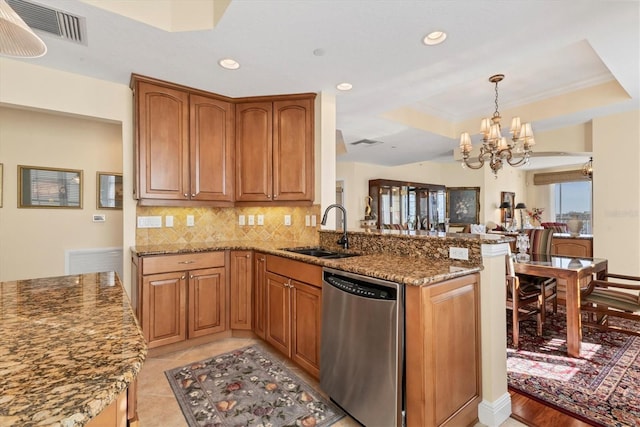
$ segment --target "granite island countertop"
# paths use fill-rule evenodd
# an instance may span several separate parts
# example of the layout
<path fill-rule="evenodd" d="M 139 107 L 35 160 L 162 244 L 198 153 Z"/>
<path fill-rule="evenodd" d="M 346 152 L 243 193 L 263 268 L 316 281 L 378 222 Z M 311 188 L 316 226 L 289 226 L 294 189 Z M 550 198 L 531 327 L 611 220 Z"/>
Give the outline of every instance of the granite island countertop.
<path fill-rule="evenodd" d="M 147 347 L 123 286 L 115 273 L 91 273 L 38 279 L 0 282 L 0 426 L 83 426 L 115 400 L 136 378 L 146 357 Z"/>
<path fill-rule="evenodd" d="M 289 252 L 282 248 L 308 247 L 312 245 L 289 241 L 217 241 L 204 243 L 149 245 L 141 245 L 130 248 L 133 254 L 140 257 L 147 256 L 179 254 L 224 250 L 252 250 L 355 273 L 408 285 L 419 286 L 431 284 L 474 273 L 483 269 L 481 263 L 452 260 L 446 257 L 431 253 L 420 256 L 420 252 L 398 249 L 394 251 L 377 253 L 362 246 L 345 251 L 360 254 L 353 257 L 337 259 L 325 259 Z M 419 236 L 413 235 L 408 237 L 414 242 L 422 237 L 426 242 L 431 236 Z M 499 243 L 507 240 L 488 236 L 487 241 Z M 384 233 L 385 236 L 399 237 L 401 242 L 410 240 L 402 235 L 394 236 L 390 233 Z M 349 232 L 350 236 L 357 240 L 358 232 Z M 437 236 L 430 241 L 438 241 Z M 336 246 L 330 249 L 337 250 Z M 477 236 L 473 241 L 478 241 Z"/>

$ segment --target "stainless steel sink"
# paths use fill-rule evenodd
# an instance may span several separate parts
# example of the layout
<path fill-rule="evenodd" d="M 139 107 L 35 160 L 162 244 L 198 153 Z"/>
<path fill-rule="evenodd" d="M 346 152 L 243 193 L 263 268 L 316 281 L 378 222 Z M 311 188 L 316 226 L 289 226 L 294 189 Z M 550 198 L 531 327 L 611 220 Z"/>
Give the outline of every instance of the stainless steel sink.
<path fill-rule="evenodd" d="M 282 248 L 281 250 L 304 255 L 311 256 L 324 259 L 336 259 L 357 256 L 357 254 L 346 253 L 327 250 L 319 247 L 312 248 Z"/>

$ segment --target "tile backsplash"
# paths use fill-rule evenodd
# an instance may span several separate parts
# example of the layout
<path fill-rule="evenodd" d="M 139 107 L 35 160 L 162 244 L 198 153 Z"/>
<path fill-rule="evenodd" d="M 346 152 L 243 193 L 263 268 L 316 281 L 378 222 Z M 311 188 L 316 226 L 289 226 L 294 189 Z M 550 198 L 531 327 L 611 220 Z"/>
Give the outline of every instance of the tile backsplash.
<path fill-rule="evenodd" d="M 149 245 L 183 243 L 202 243 L 226 240 L 254 240 L 258 241 L 279 240 L 297 241 L 303 244 L 314 245 L 318 243 L 319 239 L 318 231 L 320 226 L 320 205 L 315 205 L 307 207 L 246 207 L 224 208 L 196 207 L 192 208 L 174 207 L 136 207 L 137 216 L 162 216 L 162 228 L 136 228 L 136 245 Z M 316 226 L 306 226 L 305 220 L 307 215 L 316 217 Z M 187 226 L 187 215 L 194 215 L 194 226 Z M 167 216 L 173 216 L 173 227 L 165 227 Z M 291 225 L 287 226 L 284 221 L 285 215 L 291 215 Z M 239 215 L 245 215 L 245 226 L 239 225 Z M 264 225 L 258 225 L 258 215 L 264 215 Z M 254 215 L 254 225 L 249 225 L 249 215 Z"/>

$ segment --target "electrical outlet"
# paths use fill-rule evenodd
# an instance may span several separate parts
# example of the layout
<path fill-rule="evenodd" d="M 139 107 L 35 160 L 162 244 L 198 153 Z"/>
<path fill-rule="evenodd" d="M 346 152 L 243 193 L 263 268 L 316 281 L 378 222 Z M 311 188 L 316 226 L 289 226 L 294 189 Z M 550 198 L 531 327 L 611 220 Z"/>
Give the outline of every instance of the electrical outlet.
<path fill-rule="evenodd" d="M 195 225 L 194 216 L 192 215 L 187 215 L 186 218 L 186 222 L 187 226 L 191 227 Z"/>
<path fill-rule="evenodd" d="M 255 215 L 248 215 L 248 225 L 251 226 L 255 225 Z"/>
<path fill-rule="evenodd" d="M 168 227 L 173 227 L 173 223 L 174 217 L 169 215 L 167 216 L 165 216 L 165 226 Z"/>
<path fill-rule="evenodd" d="M 311 222 L 310 215 L 305 215 L 305 226 L 307 226 L 307 227 L 311 225 Z"/>
<path fill-rule="evenodd" d="M 245 224 L 245 215 L 239 215 L 238 219 L 238 223 L 240 226 L 244 226 Z"/>
<path fill-rule="evenodd" d="M 261 214 L 257 216 L 257 225 L 262 226 L 264 225 L 264 215 Z"/>
<path fill-rule="evenodd" d="M 137 224 L 138 228 L 162 228 L 162 216 L 138 216 L 137 219 Z"/>
<path fill-rule="evenodd" d="M 284 215 L 284 225 L 287 226 L 291 226 L 291 215 Z"/>
<path fill-rule="evenodd" d="M 469 258 L 468 252 L 468 248 L 449 247 L 449 257 L 452 259 L 464 260 L 468 260 Z"/>
<path fill-rule="evenodd" d="M 316 227 L 317 225 L 316 215 L 311 215 L 311 225 L 312 227 Z"/>
<path fill-rule="evenodd" d="M 106 220 L 106 215 L 102 214 L 94 214 L 92 217 L 92 221 L 95 222 L 105 222 Z"/>

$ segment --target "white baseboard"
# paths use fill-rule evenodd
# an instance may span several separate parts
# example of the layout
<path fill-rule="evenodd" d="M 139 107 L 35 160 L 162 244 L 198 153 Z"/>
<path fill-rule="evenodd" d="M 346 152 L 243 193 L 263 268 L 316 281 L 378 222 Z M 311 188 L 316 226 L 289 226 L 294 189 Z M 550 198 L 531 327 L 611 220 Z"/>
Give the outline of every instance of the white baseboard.
<path fill-rule="evenodd" d="M 480 423 L 489 427 L 498 427 L 511 416 L 511 398 L 508 392 L 493 402 L 489 402 L 484 400 L 478 405 L 478 415 Z"/>

